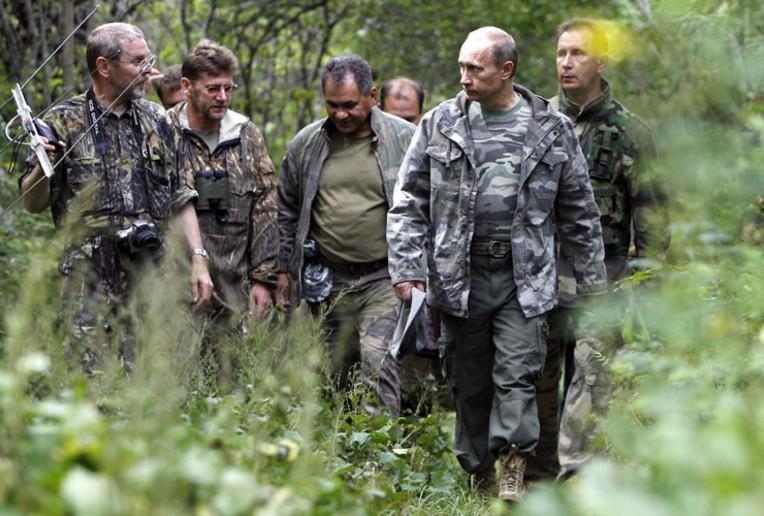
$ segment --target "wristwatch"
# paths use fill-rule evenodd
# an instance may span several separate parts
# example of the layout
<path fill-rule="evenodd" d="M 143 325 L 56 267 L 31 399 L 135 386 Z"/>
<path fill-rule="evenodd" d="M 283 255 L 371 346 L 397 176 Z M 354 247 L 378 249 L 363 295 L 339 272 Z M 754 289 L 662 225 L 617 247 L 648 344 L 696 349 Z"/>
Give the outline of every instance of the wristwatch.
<path fill-rule="evenodd" d="M 209 254 L 206 249 L 202 248 L 192 248 L 190 253 L 191 257 L 196 256 L 200 256 L 204 258 L 205 260 L 209 260 Z"/>

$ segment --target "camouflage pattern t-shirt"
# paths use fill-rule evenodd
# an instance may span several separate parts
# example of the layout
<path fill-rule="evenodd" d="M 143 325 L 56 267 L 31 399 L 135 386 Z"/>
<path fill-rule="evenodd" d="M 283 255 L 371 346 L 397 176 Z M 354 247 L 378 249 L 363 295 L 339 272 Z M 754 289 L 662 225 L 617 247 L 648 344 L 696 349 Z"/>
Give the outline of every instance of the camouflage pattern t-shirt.
<path fill-rule="evenodd" d="M 469 110 L 469 120 L 476 149 L 483 159 L 477 169 L 477 185 L 475 209 L 475 225 L 474 238 L 489 238 L 510 241 L 512 222 L 517 203 L 517 193 L 520 176 L 520 163 L 522 155 L 522 148 L 532 111 L 527 101 L 521 98 L 516 106 L 507 111 L 499 112 L 488 111 L 476 102 L 471 104 Z"/>

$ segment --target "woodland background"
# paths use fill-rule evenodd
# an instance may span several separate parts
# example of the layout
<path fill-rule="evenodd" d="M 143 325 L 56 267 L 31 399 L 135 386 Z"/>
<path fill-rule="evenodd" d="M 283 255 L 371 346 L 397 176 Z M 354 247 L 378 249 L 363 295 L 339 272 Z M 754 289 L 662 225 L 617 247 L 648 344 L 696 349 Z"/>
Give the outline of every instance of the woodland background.
<path fill-rule="evenodd" d="M 34 112 L 87 87 L 83 41 L 87 30 L 105 21 L 126 20 L 142 27 L 160 68 L 177 62 L 203 36 L 234 49 L 241 66 L 233 107 L 249 115 L 263 130 L 277 167 L 289 138 L 302 126 L 323 115 L 318 77 L 327 57 L 351 50 L 365 57 L 374 69 L 378 83 L 403 73 L 423 82 L 429 108 L 458 91 L 457 51 L 468 31 L 490 23 L 513 33 L 521 53 L 517 81 L 548 97 L 555 93 L 555 25 L 570 16 L 592 16 L 610 21 L 612 57 L 607 73 L 616 96 L 651 124 L 660 153 L 659 168 L 670 199 L 672 244 L 666 260 L 643 263 L 642 271 L 620 285 L 634 301 L 624 321 L 625 348 L 613 363 L 618 385 L 600 448 L 606 453 L 570 482 L 538 486 L 514 511 L 519 514 L 673 515 L 760 514 L 764 501 L 764 218 L 760 196 L 764 191 L 764 8 L 759 0 L 445 1 L 438 2 L 309 0 L 167 1 L 103 1 L 97 15 L 23 90 Z M 476 514 L 507 512 L 506 507 L 471 493 L 450 451 L 453 414 L 436 408 L 427 418 L 408 416 L 393 420 L 358 412 L 327 388 L 319 325 L 298 314 L 284 332 L 276 315 L 267 323 L 250 323 L 248 336 L 235 342 L 241 370 L 228 389 L 218 389 L 199 371 L 197 321 L 172 308 L 183 303 L 183 281 L 161 270 L 148 274 L 125 315 L 134 324 L 140 351 L 138 371 L 127 380 L 117 367 L 98 381 L 87 381 L 66 365 L 62 333 L 56 324 L 59 285 L 55 266 L 62 246 L 47 214 L 28 215 L 18 205 L 0 214 L 0 511 L 4 514 Z M 26 79 L 92 8 L 94 2 L 0 1 L 0 104 L 10 97 L 10 86 Z M 0 142 L 0 205 L 6 207 L 18 196 L 16 163 L 27 151 Z M 14 115 L 13 101 L 0 109 L 4 125 Z"/>

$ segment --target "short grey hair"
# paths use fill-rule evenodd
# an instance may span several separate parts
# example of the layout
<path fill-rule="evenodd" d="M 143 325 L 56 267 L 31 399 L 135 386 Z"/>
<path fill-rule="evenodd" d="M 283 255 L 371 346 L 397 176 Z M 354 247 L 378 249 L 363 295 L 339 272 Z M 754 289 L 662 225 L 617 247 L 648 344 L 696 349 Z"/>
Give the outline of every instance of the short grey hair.
<path fill-rule="evenodd" d="M 86 59 L 88 68 L 91 75 L 95 73 L 97 57 L 103 57 L 111 61 L 116 59 L 122 54 L 122 41 L 132 41 L 136 39 L 145 39 L 143 33 L 140 28 L 131 24 L 119 22 L 114 22 L 101 25 L 97 27 L 88 35 L 87 40 Z"/>
<path fill-rule="evenodd" d="M 322 90 L 325 89 L 326 82 L 330 77 L 335 84 L 340 84 L 345 83 L 348 77 L 352 77 L 360 92 L 364 95 L 369 95 L 373 86 L 373 80 L 371 68 L 368 63 L 364 59 L 357 55 L 352 53 L 348 53 L 330 59 L 323 68 L 321 80 Z"/>

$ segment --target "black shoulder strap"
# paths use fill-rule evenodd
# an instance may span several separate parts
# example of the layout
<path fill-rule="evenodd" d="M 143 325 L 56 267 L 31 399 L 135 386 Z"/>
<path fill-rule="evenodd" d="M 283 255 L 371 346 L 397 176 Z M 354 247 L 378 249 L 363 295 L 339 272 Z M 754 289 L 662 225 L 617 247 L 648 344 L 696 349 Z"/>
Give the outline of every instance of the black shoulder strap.
<path fill-rule="evenodd" d="M 93 136 L 95 143 L 95 149 L 97 154 L 102 157 L 107 153 L 107 145 L 100 122 L 98 112 L 101 110 L 98 107 L 92 87 L 86 93 L 85 111 L 88 123 L 88 127 L 92 128 Z"/>

